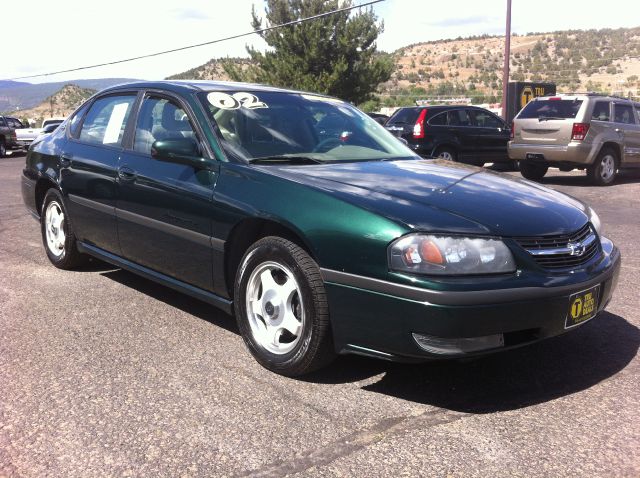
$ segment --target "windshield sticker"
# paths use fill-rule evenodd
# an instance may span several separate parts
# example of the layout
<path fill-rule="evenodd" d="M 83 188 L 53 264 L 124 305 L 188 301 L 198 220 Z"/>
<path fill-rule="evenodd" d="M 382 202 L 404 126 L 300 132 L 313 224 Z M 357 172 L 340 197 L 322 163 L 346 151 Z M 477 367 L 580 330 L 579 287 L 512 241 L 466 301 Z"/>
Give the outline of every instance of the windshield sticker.
<path fill-rule="evenodd" d="M 221 92 L 212 92 L 207 95 L 208 102 L 215 107 L 222 109 L 231 110 L 243 107 L 249 109 L 268 108 L 267 104 L 261 101 L 253 94 L 246 92 L 237 92 L 231 95 Z"/>

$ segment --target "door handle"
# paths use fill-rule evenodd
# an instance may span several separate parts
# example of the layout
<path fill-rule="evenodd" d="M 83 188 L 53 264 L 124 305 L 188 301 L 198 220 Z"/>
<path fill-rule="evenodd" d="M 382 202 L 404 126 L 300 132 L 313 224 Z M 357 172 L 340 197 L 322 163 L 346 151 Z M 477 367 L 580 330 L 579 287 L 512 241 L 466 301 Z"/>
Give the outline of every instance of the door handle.
<path fill-rule="evenodd" d="M 62 153 L 60 157 L 60 163 L 61 167 L 68 167 L 71 165 L 72 157 L 71 155 L 64 153 Z"/>
<path fill-rule="evenodd" d="M 119 179 L 123 181 L 134 181 L 136 178 L 136 172 L 132 169 L 128 167 L 124 166 L 117 168 L 117 174 Z"/>

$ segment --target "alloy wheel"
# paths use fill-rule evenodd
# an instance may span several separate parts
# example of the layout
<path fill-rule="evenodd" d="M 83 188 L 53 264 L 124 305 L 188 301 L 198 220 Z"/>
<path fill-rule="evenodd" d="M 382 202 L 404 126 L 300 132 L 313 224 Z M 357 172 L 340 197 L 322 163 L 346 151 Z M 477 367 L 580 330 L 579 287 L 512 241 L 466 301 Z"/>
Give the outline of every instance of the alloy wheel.
<path fill-rule="evenodd" d="M 61 257 L 64 253 L 66 237 L 64 230 L 64 213 L 60 205 L 55 201 L 51 201 L 46 208 L 45 218 L 46 243 L 50 252 L 57 257 Z"/>

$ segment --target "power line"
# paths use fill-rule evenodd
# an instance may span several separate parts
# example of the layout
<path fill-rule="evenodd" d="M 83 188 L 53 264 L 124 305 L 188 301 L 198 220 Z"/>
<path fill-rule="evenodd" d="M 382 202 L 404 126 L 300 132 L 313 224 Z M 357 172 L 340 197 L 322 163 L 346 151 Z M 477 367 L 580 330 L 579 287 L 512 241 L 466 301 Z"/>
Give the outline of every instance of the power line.
<path fill-rule="evenodd" d="M 370 0 L 370 1 L 356 5 L 342 8 L 304 18 L 283 23 L 223 38 L 200 43 L 152 53 L 129 58 L 63 70 L 53 72 L 9 78 L 1 81 L 7 81 L 25 79 L 47 76 L 84 70 L 124 63 L 163 55 L 176 52 L 231 40 L 262 33 L 280 28 L 299 24 L 325 17 L 331 15 L 369 6 L 386 0 Z"/>

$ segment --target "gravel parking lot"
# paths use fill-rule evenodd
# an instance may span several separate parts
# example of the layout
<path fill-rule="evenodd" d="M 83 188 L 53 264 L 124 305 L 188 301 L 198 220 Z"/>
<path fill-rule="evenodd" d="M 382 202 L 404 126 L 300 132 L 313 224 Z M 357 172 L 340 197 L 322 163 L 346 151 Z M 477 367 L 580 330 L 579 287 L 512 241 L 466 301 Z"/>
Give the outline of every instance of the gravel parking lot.
<path fill-rule="evenodd" d="M 54 476 L 67 477 L 118 476 L 462 476 L 640 476 L 640 331 L 639 292 L 640 174 L 624 175 L 612 188 L 590 188 L 582 173 L 550 173 L 545 184 L 591 203 L 603 219 L 605 230 L 623 252 L 623 263 L 619 287 L 607 312 L 572 333 L 539 344 L 473 361 L 405 365 L 345 356 L 325 370 L 301 380 L 286 379 L 262 369 L 245 350 L 233 318 L 209 306 L 124 271 L 96 262 L 83 271 L 65 272 L 50 266 L 42 247 L 38 223 L 24 210 L 18 184 L 25 157 L 0 158 L 0 477 Z"/>

